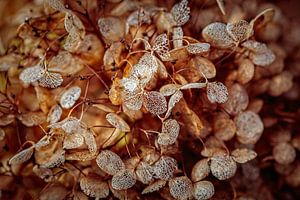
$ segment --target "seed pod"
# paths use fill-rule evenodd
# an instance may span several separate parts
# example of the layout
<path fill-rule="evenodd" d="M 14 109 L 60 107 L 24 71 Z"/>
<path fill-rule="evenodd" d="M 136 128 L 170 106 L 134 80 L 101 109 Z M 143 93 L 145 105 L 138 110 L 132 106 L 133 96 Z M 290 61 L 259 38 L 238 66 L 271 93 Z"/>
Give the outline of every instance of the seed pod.
<path fill-rule="evenodd" d="M 114 175 L 118 173 L 119 171 L 123 171 L 125 170 L 125 166 L 123 162 L 119 156 L 113 152 L 108 150 L 103 150 L 98 156 L 97 155 L 96 162 L 100 169 L 107 173 L 107 174 Z"/>
<path fill-rule="evenodd" d="M 237 130 L 236 135 L 237 133 L 237 138 L 241 143 L 246 144 L 254 144 L 258 141 L 262 134 L 264 127 L 259 115 L 251 111 L 246 111 L 237 115 L 234 119 L 234 121 L 236 125 Z"/>
<path fill-rule="evenodd" d="M 170 180 L 169 183 L 170 194 L 176 199 L 182 200 L 189 199 L 192 197 L 193 191 L 193 186 L 191 181 L 188 177 L 184 176 L 180 176 L 182 177 L 177 177 Z"/>
<path fill-rule="evenodd" d="M 173 177 L 173 174 L 176 169 L 177 169 L 177 162 L 174 158 L 166 156 L 162 156 L 154 165 L 153 167 L 154 173 L 156 178 L 163 180 L 168 180 Z"/>
<path fill-rule="evenodd" d="M 221 180 L 225 180 L 230 178 L 234 176 L 236 172 L 237 168 L 236 162 L 235 162 L 231 156 L 226 155 L 224 156 L 215 156 L 211 158 L 210 168 L 213 175 L 214 176 L 218 179 Z"/>
<path fill-rule="evenodd" d="M 63 93 L 60 99 L 60 103 L 63 108 L 69 109 L 69 108 L 73 107 L 73 106 L 79 98 L 81 93 L 81 88 L 77 86 L 74 86 L 70 88 Z"/>
<path fill-rule="evenodd" d="M 278 144 L 273 148 L 273 154 L 275 161 L 279 163 L 280 164 L 287 165 L 291 163 L 295 160 L 296 156 L 296 151 L 294 147 L 290 144 L 285 142 L 282 142 Z"/>
<path fill-rule="evenodd" d="M 214 194 L 215 193 L 214 186 L 210 181 L 200 181 L 196 183 L 194 183 L 193 188 L 193 195 L 196 200 L 206 200 L 211 198 Z"/>
<path fill-rule="evenodd" d="M 208 159 L 202 159 L 198 161 L 194 166 L 191 173 L 191 179 L 193 182 L 197 182 L 201 180 L 202 180 L 208 176 L 210 172 L 210 168 L 208 163 Z"/>
<path fill-rule="evenodd" d="M 96 198 L 96 199 L 109 197 L 108 196 L 109 194 L 109 188 L 108 184 L 100 179 L 100 178 L 88 176 L 85 176 L 80 179 L 80 187 L 83 192 L 90 197 Z"/>
<path fill-rule="evenodd" d="M 119 172 L 112 177 L 112 188 L 116 189 L 117 190 L 125 190 L 131 188 L 136 182 L 136 178 L 134 173 L 133 172 L 133 171 L 125 169 Z"/>

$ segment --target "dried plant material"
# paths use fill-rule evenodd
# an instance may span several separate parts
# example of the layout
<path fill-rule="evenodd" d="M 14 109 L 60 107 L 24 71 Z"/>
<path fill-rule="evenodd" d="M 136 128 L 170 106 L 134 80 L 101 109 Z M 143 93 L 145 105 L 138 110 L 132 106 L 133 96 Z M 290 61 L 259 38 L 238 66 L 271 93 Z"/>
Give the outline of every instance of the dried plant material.
<path fill-rule="evenodd" d="M 169 50 L 169 40 L 167 34 L 159 34 L 155 39 L 153 43 L 152 50 L 156 52 L 162 60 L 166 60 L 170 57 Z"/>
<path fill-rule="evenodd" d="M 186 48 L 189 53 L 192 54 L 199 54 L 208 52 L 210 49 L 210 44 L 208 43 L 192 43 L 194 44 L 189 44 Z"/>
<path fill-rule="evenodd" d="M 196 68 L 198 70 L 200 74 L 202 74 L 208 79 L 214 78 L 216 75 L 216 69 L 214 64 L 209 59 L 198 56 L 197 56 L 192 59 L 191 59 L 190 63 L 192 67 Z"/>
<path fill-rule="evenodd" d="M 85 143 L 87 146 L 90 153 L 95 154 L 97 153 L 98 147 L 97 149 L 97 144 L 94 136 L 94 132 L 90 129 L 86 129 L 88 130 L 82 130 L 81 135 L 83 136 Z"/>
<path fill-rule="evenodd" d="M 15 115 L 11 114 L 7 114 L 9 115 L 0 116 L 0 126 L 6 126 L 12 123 L 15 119 Z"/>
<path fill-rule="evenodd" d="M 183 93 L 179 90 L 173 94 L 169 100 L 168 105 L 168 109 L 164 118 L 165 118 L 165 119 L 169 117 L 173 109 L 178 102 L 182 99 L 183 95 Z"/>
<path fill-rule="evenodd" d="M 293 76 L 290 72 L 286 71 L 283 72 L 273 77 L 271 80 L 269 88 L 269 94 L 272 96 L 277 96 L 281 95 L 286 92 L 290 90 L 292 88 L 293 84 Z"/>
<path fill-rule="evenodd" d="M 165 98 L 160 92 L 152 91 L 150 92 L 145 92 L 143 98 L 143 104 L 147 110 L 151 113 L 155 115 L 159 115 L 165 113 L 167 110 L 167 102 Z"/>
<path fill-rule="evenodd" d="M 223 156 L 215 156 L 211 158 L 210 168 L 213 176 L 220 180 L 225 180 L 230 178 L 235 175 L 237 168 L 236 162 L 233 159 L 233 158 L 227 155 Z"/>
<path fill-rule="evenodd" d="M 159 190 L 165 186 L 167 182 L 168 181 L 160 180 L 156 180 L 156 181 L 150 184 L 145 188 L 144 189 L 142 192 L 142 194 L 146 194 L 158 191 Z"/>
<path fill-rule="evenodd" d="M 184 200 L 185 199 L 190 199 L 192 196 L 193 190 L 193 186 L 191 181 L 188 177 L 184 176 L 180 176 L 182 177 L 177 177 L 170 180 L 169 183 L 170 194 L 176 199 Z"/>
<path fill-rule="evenodd" d="M 84 140 L 83 136 L 79 135 L 81 134 L 73 133 L 75 134 L 66 135 L 64 139 L 63 146 L 64 149 L 75 149 L 79 147 L 84 144 Z"/>
<path fill-rule="evenodd" d="M 58 11 L 63 12 L 67 11 L 67 10 L 63 4 L 62 4 L 61 0 L 47 0 L 46 3 L 54 9 Z"/>
<path fill-rule="evenodd" d="M 19 77 L 22 82 L 29 84 L 38 81 L 43 75 L 45 73 L 43 68 L 42 68 L 41 64 L 37 64 L 36 66 L 30 67 L 25 69 L 21 72 Z"/>
<path fill-rule="evenodd" d="M 124 35 L 125 33 L 125 28 L 124 24 L 120 19 L 113 17 L 107 17 L 105 18 L 100 18 L 98 21 L 98 25 L 100 32 L 105 39 L 106 40 L 110 43 L 120 40 Z"/>
<path fill-rule="evenodd" d="M 246 109 L 249 103 L 249 97 L 247 92 L 244 87 L 239 84 L 233 84 L 228 90 L 229 95 L 228 96 L 228 100 L 223 104 L 222 105 L 226 111 L 230 114 L 236 115 L 238 113 Z"/>
<path fill-rule="evenodd" d="M 222 116 L 217 116 L 214 122 L 213 126 L 214 132 L 214 136 L 219 139 L 224 141 L 228 141 L 231 140 L 234 136 L 236 131 L 236 127 L 234 122 L 229 117 L 220 115 Z"/>
<path fill-rule="evenodd" d="M 236 134 L 239 141 L 240 142 L 244 144 L 254 144 L 258 141 L 262 134 L 264 127 L 259 115 L 251 111 L 244 111 L 246 112 L 242 112 L 235 117 L 234 120 L 237 130 Z"/>
<path fill-rule="evenodd" d="M 173 45 L 175 49 L 178 48 L 179 48 L 183 46 L 183 31 L 181 27 L 174 27 L 173 29 L 173 33 L 172 37 L 173 41 Z"/>
<path fill-rule="evenodd" d="M 190 8 L 188 6 L 188 1 L 186 0 L 181 0 L 181 1 L 173 6 L 170 12 L 171 12 L 172 15 L 177 24 L 177 26 L 181 26 L 185 24 L 189 19 L 190 17 Z"/>
<path fill-rule="evenodd" d="M 216 0 L 218 6 L 220 10 L 223 15 L 226 15 L 225 7 L 224 2 L 224 0 Z"/>
<path fill-rule="evenodd" d="M 239 65 L 237 72 L 237 79 L 239 83 L 244 84 L 249 83 L 247 82 L 251 81 L 254 76 L 255 68 L 254 64 L 248 59 L 243 59 L 238 63 Z"/>
<path fill-rule="evenodd" d="M 136 175 L 137 179 L 138 180 L 144 184 L 149 184 L 152 180 L 153 182 L 153 170 L 152 166 L 150 166 L 147 162 L 141 161 L 137 166 L 135 170 Z"/>
<path fill-rule="evenodd" d="M 227 101 L 228 97 L 228 93 L 227 88 L 223 83 L 219 82 L 212 82 L 207 84 L 207 96 L 210 102 L 213 103 L 225 103 Z"/>
<path fill-rule="evenodd" d="M 60 104 L 62 107 L 63 108 L 68 109 L 74 106 L 74 105 L 79 98 L 81 93 L 81 88 L 77 86 L 74 86 L 70 88 L 63 93 L 60 99 Z"/>
<path fill-rule="evenodd" d="M 116 128 L 120 129 L 121 131 L 128 132 L 130 131 L 130 128 L 126 121 L 118 115 L 114 113 L 110 113 L 106 115 L 106 119 L 110 124 Z"/>
<path fill-rule="evenodd" d="M 75 33 L 71 33 L 73 34 L 69 34 L 66 38 L 64 42 L 63 48 L 67 51 L 72 53 L 76 52 L 76 51 L 79 47 L 80 46 L 82 41 L 79 34 Z"/>
<path fill-rule="evenodd" d="M 162 131 L 158 136 L 158 141 L 157 139 L 158 144 L 163 145 L 170 145 L 175 143 L 179 134 L 180 128 L 180 127 L 177 121 L 173 119 L 169 119 L 165 121 L 164 120 L 162 127 Z"/>
<path fill-rule="evenodd" d="M 119 156 L 113 152 L 108 150 L 104 150 L 100 152 L 100 153 L 97 157 L 96 161 L 99 168 L 108 174 L 113 175 L 114 175 L 121 171 L 125 170 L 125 166 L 123 162 Z"/>
<path fill-rule="evenodd" d="M 169 96 L 173 95 L 177 90 L 178 92 L 178 89 L 179 85 L 175 84 L 167 84 L 163 86 L 162 86 L 159 91 L 163 96 Z"/>
<path fill-rule="evenodd" d="M 278 144 L 273 148 L 273 156 L 276 162 L 283 165 L 287 165 L 291 163 L 295 160 L 296 156 L 296 151 L 294 147 L 290 144 L 285 142 L 282 142 Z"/>
<path fill-rule="evenodd" d="M 35 174 L 40 178 L 44 180 L 45 182 L 49 182 L 53 181 L 54 177 L 54 175 L 51 169 L 41 167 L 37 165 L 35 165 L 32 170 L 34 174 Z"/>
<path fill-rule="evenodd" d="M 153 167 L 154 174 L 155 176 L 153 177 L 163 180 L 168 180 L 172 178 L 173 176 L 174 171 L 177 169 L 177 162 L 174 158 L 166 156 L 162 156 L 157 162 L 156 161 Z"/>
<path fill-rule="evenodd" d="M 25 126 L 30 127 L 36 126 L 41 124 L 45 122 L 46 121 L 46 117 L 44 113 L 40 112 L 27 112 L 29 113 L 25 113 L 18 116 L 18 118 Z"/>
<path fill-rule="evenodd" d="M 1 127 L 0 129 L 0 141 L 4 140 L 5 136 L 5 132 Z"/>
<path fill-rule="evenodd" d="M 192 89 L 198 89 L 205 88 L 207 85 L 207 83 L 189 83 L 187 84 L 186 84 L 180 87 L 181 90 Z"/>
<path fill-rule="evenodd" d="M 56 88 L 62 84 L 63 80 L 62 76 L 61 75 L 61 74 L 53 72 L 45 72 L 41 78 L 39 79 L 38 80 L 40 86 L 48 88 Z"/>
<path fill-rule="evenodd" d="M 60 120 L 62 113 L 63 112 L 61 107 L 58 105 L 54 105 L 50 110 L 47 117 L 47 122 L 49 122 L 51 124 L 58 122 Z"/>
<path fill-rule="evenodd" d="M 21 151 L 15 155 L 11 158 L 10 157 L 9 164 L 12 165 L 21 164 L 25 162 L 30 159 L 33 154 L 34 150 L 34 146 L 32 146 L 28 148 Z"/>
<path fill-rule="evenodd" d="M 202 35 L 206 42 L 210 43 L 213 46 L 220 48 L 229 48 L 234 46 L 234 42 L 230 35 L 227 32 L 226 28 L 226 24 L 218 22 L 214 22 L 206 26 L 202 31 Z"/>
<path fill-rule="evenodd" d="M 82 177 L 80 180 L 80 187 L 83 192 L 90 197 L 92 197 L 98 199 L 104 198 L 108 197 L 109 193 L 109 188 L 108 184 L 100 179 L 100 177 L 96 178 L 98 177 L 85 176 L 87 177 Z"/>
<path fill-rule="evenodd" d="M 214 185 L 209 181 L 200 181 L 196 183 L 194 183 L 193 188 L 193 197 L 197 200 L 205 200 L 209 199 L 213 196 L 215 192 Z"/>
<path fill-rule="evenodd" d="M 252 30 L 250 25 L 247 21 L 243 20 L 240 20 L 240 21 L 233 23 L 228 23 L 226 27 L 226 29 L 228 33 L 235 41 L 240 43 L 241 42 L 247 39 L 253 34 L 253 30 Z"/>
<path fill-rule="evenodd" d="M 272 21 L 275 14 L 275 10 L 273 8 L 269 8 L 265 10 L 264 10 L 260 13 L 252 20 L 251 20 L 250 24 L 253 28 L 254 29 L 258 29 L 264 26 L 271 21 Z"/>
<path fill-rule="evenodd" d="M 136 178 L 134 173 L 130 170 L 128 170 L 127 169 L 119 172 L 112 177 L 112 188 L 116 189 L 117 190 L 125 190 L 131 188 L 136 182 Z"/>
<path fill-rule="evenodd" d="M 50 158 L 48 158 L 47 162 L 41 165 L 42 167 L 49 168 L 53 168 L 59 166 L 65 162 L 65 151 L 63 150 L 59 150 L 53 154 Z"/>
<path fill-rule="evenodd" d="M 200 160 L 193 166 L 191 174 L 191 179 L 193 182 L 197 182 L 202 180 L 208 176 L 210 172 L 209 160 L 207 159 L 202 159 Z"/>
<path fill-rule="evenodd" d="M 84 33 L 85 29 L 84 26 L 81 21 L 74 13 L 70 12 L 67 12 L 64 19 L 64 25 L 66 30 L 69 34 L 73 34 L 84 35 L 82 32 Z"/>
<path fill-rule="evenodd" d="M 232 157 L 237 163 L 241 163 L 242 164 L 254 159 L 255 157 L 256 159 L 257 154 L 256 152 L 250 149 L 243 148 L 241 149 L 236 149 L 231 153 Z"/>
<path fill-rule="evenodd" d="M 150 24 L 151 22 L 151 13 L 144 9 L 140 9 L 138 10 L 137 10 L 131 13 L 129 17 L 127 19 L 127 25 L 130 26 L 137 26 L 143 24 Z"/>

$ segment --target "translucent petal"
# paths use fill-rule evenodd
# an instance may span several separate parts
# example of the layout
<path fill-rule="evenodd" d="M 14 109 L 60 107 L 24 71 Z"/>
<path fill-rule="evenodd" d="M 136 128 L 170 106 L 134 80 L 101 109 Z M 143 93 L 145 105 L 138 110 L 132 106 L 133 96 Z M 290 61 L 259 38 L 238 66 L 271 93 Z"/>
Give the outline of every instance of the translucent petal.
<path fill-rule="evenodd" d="M 101 178 L 99 177 L 83 176 L 80 180 L 80 187 L 83 192 L 90 197 L 100 199 L 108 197 L 109 193 L 109 187 L 107 183 L 107 182 L 101 180 Z"/>
<path fill-rule="evenodd" d="M 11 158 L 10 157 L 9 164 L 11 165 L 20 164 L 25 162 L 30 159 L 33 154 L 34 150 L 33 146 L 23 150 L 18 153 Z"/>
<path fill-rule="evenodd" d="M 247 39 L 252 35 L 253 31 L 250 25 L 247 21 L 243 20 L 240 20 L 240 21 L 233 23 L 228 23 L 226 27 L 226 29 L 228 33 L 235 41 L 240 42 L 241 42 Z"/>
<path fill-rule="evenodd" d="M 48 0 L 45 2 L 47 2 L 49 6 L 50 6 L 54 9 L 59 11 L 64 12 L 67 10 L 63 4 L 62 4 L 61 0 Z"/>
<path fill-rule="evenodd" d="M 142 194 L 146 194 L 154 192 L 159 190 L 165 186 L 167 182 L 168 181 L 162 180 L 156 180 L 156 181 L 150 184 L 145 188 L 144 189 L 142 192 Z"/>
<path fill-rule="evenodd" d="M 155 177 L 162 180 L 168 180 L 172 178 L 173 176 L 174 171 L 177 169 L 177 162 L 174 158 L 166 156 L 162 156 L 154 165 L 153 167 L 154 171 Z"/>
<path fill-rule="evenodd" d="M 155 115 L 159 115 L 165 113 L 167 109 L 167 102 L 165 97 L 159 92 L 155 91 L 150 91 L 152 92 L 145 92 L 143 96 L 143 104 L 147 110 L 151 113 Z"/>
<path fill-rule="evenodd" d="M 135 170 L 136 176 L 137 176 L 137 180 L 141 181 L 144 184 L 149 184 L 153 179 L 153 170 L 152 166 L 150 166 L 147 162 L 141 161 L 137 166 Z"/>
<path fill-rule="evenodd" d="M 121 131 L 128 132 L 130 131 L 130 128 L 126 121 L 118 115 L 114 113 L 110 113 L 106 115 L 106 119 L 110 124 L 116 128 L 120 129 Z"/>
<path fill-rule="evenodd" d="M 159 91 L 162 95 L 166 96 L 170 96 L 174 94 L 179 88 L 179 85 L 175 84 L 167 84 L 163 86 L 162 86 Z"/>
<path fill-rule="evenodd" d="M 214 176 L 218 179 L 221 180 L 225 180 L 230 178 L 234 176 L 236 172 L 237 168 L 236 162 L 233 159 L 233 158 L 227 155 L 225 156 L 215 156 L 211 158 L 211 163 L 210 168 L 213 175 Z"/>
<path fill-rule="evenodd" d="M 84 139 L 80 134 L 76 133 L 72 134 L 69 134 L 64 137 L 63 148 L 66 149 L 74 149 L 79 147 L 84 144 Z"/>
<path fill-rule="evenodd" d="M 136 182 L 136 178 L 134 172 L 130 170 L 124 170 L 119 172 L 112 177 L 112 183 L 111 183 L 113 188 L 117 190 L 125 190 L 131 188 Z"/>
<path fill-rule="evenodd" d="M 59 150 L 49 158 L 47 162 L 41 165 L 43 167 L 47 168 L 51 168 L 56 167 L 64 163 L 65 161 L 65 151 L 63 150 Z"/>
<path fill-rule="evenodd" d="M 60 120 L 62 113 L 62 108 L 58 105 L 54 105 L 50 110 L 48 114 L 47 121 L 48 122 L 51 124 L 58 122 Z"/>
<path fill-rule="evenodd" d="M 88 150 L 89 150 L 91 154 L 96 154 L 98 149 L 97 146 L 97 144 L 92 130 L 91 129 L 85 130 L 84 128 L 81 132 L 82 135 L 84 139 L 86 146 L 87 144 Z"/>
<path fill-rule="evenodd" d="M 183 96 L 183 93 L 179 90 L 173 94 L 170 98 L 168 103 L 168 107 L 165 117 L 164 117 L 165 119 L 169 117 L 172 111 L 176 104 L 180 101 Z"/>
<path fill-rule="evenodd" d="M 214 194 L 215 193 L 214 186 L 210 181 L 200 181 L 194 184 L 193 192 L 193 195 L 196 200 L 206 200 L 211 198 Z"/>
<path fill-rule="evenodd" d="M 207 83 L 189 83 L 187 84 L 186 84 L 180 87 L 181 90 L 190 89 L 198 89 L 203 88 L 207 86 Z"/>
<path fill-rule="evenodd" d="M 183 25 L 189 20 L 190 16 L 190 8 L 188 6 L 188 1 L 186 0 L 181 0 L 180 2 L 176 4 L 172 7 L 171 11 L 170 11 L 173 16 L 173 17 L 177 24 L 177 26 L 181 26 Z"/>
<path fill-rule="evenodd" d="M 124 92 L 123 97 L 123 102 L 126 107 L 131 110 L 138 110 L 142 107 L 143 103 L 143 98 L 141 93 L 135 92 Z"/>
<path fill-rule="evenodd" d="M 115 153 L 109 150 L 104 150 L 100 152 L 96 159 L 96 162 L 100 169 L 107 173 L 107 174 L 114 175 L 121 171 L 123 171 L 125 170 L 125 166 L 123 162 L 119 156 Z"/>
<path fill-rule="evenodd" d="M 152 47 L 152 50 L 156 52 L 162 60 L 167 60 L 170 56 L 169 49 L 168 44 L 169 46 L 169 42 L 167 34 L 164 33 L 159 35 L 155 38 L 154 43 Z"/>
<path fill-rule="evenodd" d="M 174 49 L 177 48 L 179 48 L 183 46 L 183 31 L 181 27 L 174 27 L 173 30 L 173 37 L 172 35 Z"/>
<path fill-rule="evenodd" d="M 45 73 L 44 73 L 42 77 L 38 80 L 40 86 L 50 88 L 55 88 L 61 85 L 63 81 L 63 79 L 61 75 L 61 74 L 53 72 L 47 72 Z"/>
<path fill-rule="evenodd" d="M 245 163 L 249 161 L 254 159 L 257 155 L 258 154 L 254 151 L 250 149 L 244 148 L 240 148 L 242 149 L 235 149 L 231 154 L 234 160 L 239 163 Z"/>
<path fill-rule="evenodd" d="M 193 191 L 193 186 L 191 180 L 186 176 L 179 176 L 181 177 L 177 177 L 170 180 L 169 183 L 170 194 L 176 199 L 189 199 L 192 197 Z"/>
<path fill-rule="evenodd" d="M 213 46 L 221 48 L 229 48 L 234 46 L 234 42 L 230 35 L 227 33 L 226 28 L 226 24 L 218 22 L 214 22 L 206 26 L 202 31 L 202 35 L 205 41 L 209 43 Z"/>
<path fill-rule="evenodd" d="M 177 121 L 173 119 L 169 119 L 163 122 L 162 130 L 161 134 L 158 135 L 158 144 L 165 145 L 170 145 L 175 143 L 179 134 L 180 128 L 180 127 Z"/>

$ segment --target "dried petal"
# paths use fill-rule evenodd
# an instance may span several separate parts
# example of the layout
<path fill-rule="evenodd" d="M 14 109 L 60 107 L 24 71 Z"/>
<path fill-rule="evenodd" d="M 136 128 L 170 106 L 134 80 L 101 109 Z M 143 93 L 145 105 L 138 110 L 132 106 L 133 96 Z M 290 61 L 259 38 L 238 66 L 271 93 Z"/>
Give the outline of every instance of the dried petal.
<path fill-rule="evenodd" d="M 236 162 L 233 159 L 233 158 L 227 155 L 225 156 L 215 156 L 211 158 L 211 162 L 210 167 L 212 173 L 217 179 L 221 180 L 225 180 L 230 178 L 234 176 L 236 172 L 237 168 Z"/>
<path fill-rule="evenodd" d="M 119 172 L 112 177 L 112 188 L 116 189 L 117 190 L 125 190 L 131 188 L 136 182 L 136 178 L 134 172 L 130 170 L 123 170 Z"/>
<path fill-rule="evenodd" d="M 167 84 L 163 86 L 162 86 L 159 91 L 162 95 L 166 96 L 170 96 L 174 94 L 178 89 L 179 85 L 175 84 Z"/>
<path fill-rule="evenodd" d="M 240 42 L 241 42 L 247 39 L 253 34 L 253 29 L 252 31 L 251 27 L 248 22 L 244 20 L 240 20 L 240 21 L 233 23 L 228 23 L 226 27 L 226 29 L 228 33 L 235 41 Z"/>
<path fill-rule="evenodd" d="M 193 182 L 197 182 L 201 180 L 202 180 L 208 176 L 210 172 L 210 168 L 208 163 L 208 159 L 201 159 L 203 160 L 199 160 L 194 166 L 191 173 L 191 179 Z"/>
<path fill-rule="evenodd" d="M 52 7 L 52 8 L 61 12 L 63 12 L 67 11 L 67 10 L 63 4 L 62 4 L 61 0 L 47 0 L 46 3 L 47 1 L 48 5 Z"/>
<path fill-rule="evenodd" d="M 15 155 L 11 158 L 10 157 L 9 163 L 10 165 L 21 164 L 25 162 L 30 159 L 33 154 L 34 150 L 33 146 L 30 147 L 21 151 Z"/>
<path fill-rule="evenodd" d="M 42 77 L 45 72 L 43 68 L 42 68 L 40 64 L 38 64 L 38 65 L 24 69 L 21 73 L 19 77 L 19 79 L 25 83 L 32 83 L 37 81 Z"/>
<path fill-rule="evenodd" d="M 227 88 L 223 83 L 219 82 L 212 82 L 207 84 L 207 96 L 210 102 L 213 103 L 225 103 L 227 101 L 228 97 L 228 93 Z"/>
<path fill-rule="evenodd" d="M 121 171 L 125 170 L 125 166 L 123 162 L 119 156 L 113 152 L 108 150 L 104 150 L 100 152 L 96 159 L 97 164 L 101 170 L 102 170 L 108 174 L 113 175 L 114 175 Z"/>
<path fill-rule="evenodd" d="M 182 177 L 177 177 L 170 180 L 169 183 L 170 194 L 176 199 L 185 200 L 185 199 L 189 199 L 192 197 L 193 191 L 193 186 L 191 181 L 188 177 L 184 176 L 180 176 Z"/>
<path fill-rule="evenodd" d="M 190 16 L 190 8 L 188 6 L 188 1 L 186 0 L 181 0 L 180 2 L 176 4 L 172 7 L 171 11 L 170 11 L 173 16 L 173 17 L 177 24 L 177 26 L 181 26 L 183 25 L 189 20 Z"/>
<path fill-rule="evenodd" d="M 187 84 L 186 84 L 180 87 L 181 90 L 190 89 L 199 89 L 203 88 L 207 86 L 207 83 L 189 83 Z"/>
<path fill-rule="evenodd" d="M 208 52 L 210 49 L 210 44 L 206 43 L 192 43 L 194 44 L 189 44 L 186 48 L 189 53 L 192 54 L 199 54 Z"/>
<path fill-rule="evenodd" d="M 206 42 L 210 43 L 213 46 L 221 48 L 229 48 L 234 46 L 234 42 L 233 40 L 226 30 L 226 24 L 218 22 L 214 22 L 206 26 L 202 31 L 202 35 Z"/>
<path fill-rule="evenodd" d="M 164 33 L 159 35 L 155 38 L 154 43 L 152 47 L 152 50 L 156 52 L 160 57 L 162 60 L 166 60 L 170 57 L 169 50 L 169 46 L 168 48 L 169 42 L 167 34 Z"/>
<path fill-rule="evenodd" d="M 273 148 L 273 154 L 275 161 L 279 163 L 280 164 L 284 165 L 288 165 L 292 163 L 296 158 L 296 151 L 294 147 L 290 144 L 285 142 L 282 142 L 278 144 Z"/>
<path fill-rule="evenodd" d="M 110 113 L 106 115 L 106 119 L 110 124 L 116 128 L 120 129 L 121 131 L 128 132 L 130 131 L 130 128 L 126 121 L 122 118 L 116 114 L 114 113 Z"/>
<path fill-rule="evenodd" d="M 183 31 L 181 27 L 174 27 L 173 30 L 173 37 L 172 35 L 174 49 L 179 48 L 183 46 Z"/>
<path fill-rule="evenodd" d="M 167 109 L 167 102 L 164 96 L 159 92 L 155 91 L 150 91 L 152 92 L 145 92 L 143 98 L 143 104 L 147 110 L 151 113 L 155 115 L 159 115 L 165 113 Z"/>
<path fill-rule="evenodd" d="M 244 144 L 255 144 L 261 136 L 264 128 L 263 124 L 259 116 L 255 113 L 251 111 L 246 111 L 237 115 L 234 119 L 235 125 L 236 123 L 237 130 L 236 134 L 239 141 L 240 142 Z"/>
<path fill-rule="evenodd" d="M 90 197 L 96 198 L 96 199 L 109 197 L 108 196 L 109 194 L 109 188 L 108 184 L 100 179 L 100 176 L 99 178 L 95 177 L 85 176 L 80 179 L 80 187 L 83 192 Z"/>
<path fill-rule="evenodd" d="M 173 119 L 169 119 L 165 121 L 164 121 L 162 126 L 162 130 L 161 134 L 158 135 L 158 144 L 163 145 L 170 145 L 175 143 L 179 134 L 180 128 L 180 127 L 177 121 Z"/>
<path fill-rule="evenodd" d="M 74 86 L 70 88 L 63 93 L 60 99 L 60 103 L 63 108 L 69 109 L 69 108 L 73 107 L 73 106 L 79 98 L 81 93 L 81 88 L 77 86 Z"/>
<path fill-rule="evenodd" d="M 38 80 L 40 86 L 50 88 L 55 88 L 61 85 L 63 81 L 63 79 L 61 75 L 61 74 L 53 72 L 45 72 L 42 77 Z"/>
<path fill-rule="evenodd" d="M 196 200 L 205 200 L 209 199 L 213 196 L 215 192 L 213 184 L 209 181 L 201 181 L 194 184 L 193 192 L 193 195 Z"/>
<path fill-rule="evenodd" d="M 141 161 L 137 166 L 135 170 L 136 176 L 137 176 L 137 180 L 141 181 L 144 184 L 149 184 L 153 179 L 153 170 L 152 166 L 150 166 L 147 162 Z"/>
<path fill-rule="evenodd" d="M 242 164 L 254 159 L 257 155 L 258 154 L 254 151 L 250 149 L 243 148 L 241 149 L 235 149 L 231 154 L 234 160 L 239 163 L 243 163 Z"/>
<path fill-rule="evenodd" d="M 169 100 L 168 105 L 168 109 L 164 118 L 165 118 L 165 119 L 169 117 L 172 111 L 175 106 L 181 99 L 182 97 L 183 99 L 183 93 L 179 90 L 173 94 Z"/>
<path fill-rule="evenodd" d="M 74 149 L 79 147 L 84 144 L 84 138 L 79 134 L 75 133 L 73 134 L 69 134 L 65 136 L 63 144 L 63 148 L 66 149 Z"/>
<path fill-rule="evenodd" d="M 48 114 L 47 121 L 48 122 L 51 124 L 58 122 L 60 120 L 62 113 L 63 112 L 61 107 L 58 105 L 54 105 L 50 110 Z"/>
<path fill-rule="evenodd" d="M 162 180 L 156 180 L 156 181 L 150 184 L 145 188 L 144 189 L 142 192 L 142 194 L 146 194 L 158 191 L 159 190 L 165 186 L 167 182 L 168 181 Z"/>
<path fill-rule="evenodd" d="M 65 151 L 63 150 L 59 150 L 49 158 L 46 163 L 45 163 L 40 166 L 47 168 L 51 168 L 56 167 L 64 163 L 65 161 Z"/>
<path fill-rule="evenodd" d="M 168 180 L 172 178 L 173 176 L 174 171 L 177 169 L 177 162 L 174 158 L 166 156 L 162 156 L 154 165 L 153 167 L 154 173 L 156 178 L 163 180 Z"/>

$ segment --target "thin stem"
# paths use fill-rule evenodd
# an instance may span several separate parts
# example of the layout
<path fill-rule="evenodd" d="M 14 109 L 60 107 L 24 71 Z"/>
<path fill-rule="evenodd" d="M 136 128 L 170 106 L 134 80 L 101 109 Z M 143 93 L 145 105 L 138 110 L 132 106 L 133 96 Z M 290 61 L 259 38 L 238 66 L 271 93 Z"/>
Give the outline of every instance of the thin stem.
<path fill-rule="evenodd" d="M 108 91 L 109 89 L 108 85 L 104 82 L 104 81 L 94 69 L 87 64 L 84 65 L 87 66 L 90 71 L 95 74 L 95 75 L 104 86 Z"/>

